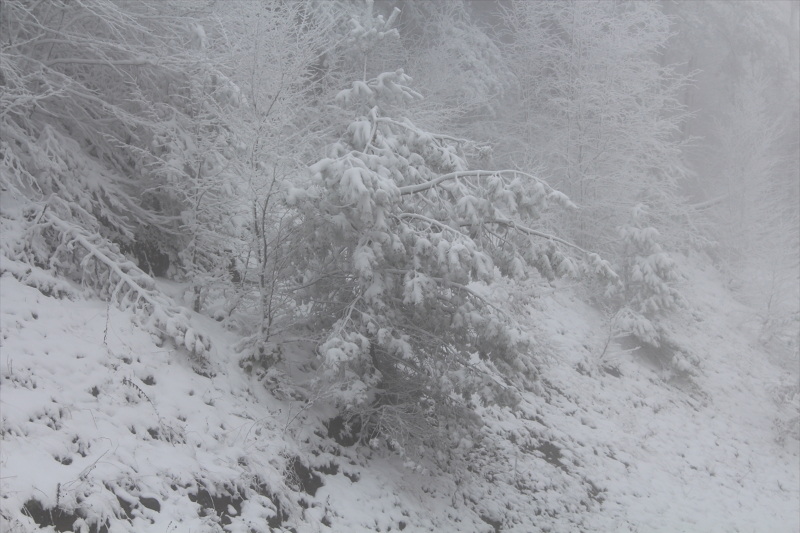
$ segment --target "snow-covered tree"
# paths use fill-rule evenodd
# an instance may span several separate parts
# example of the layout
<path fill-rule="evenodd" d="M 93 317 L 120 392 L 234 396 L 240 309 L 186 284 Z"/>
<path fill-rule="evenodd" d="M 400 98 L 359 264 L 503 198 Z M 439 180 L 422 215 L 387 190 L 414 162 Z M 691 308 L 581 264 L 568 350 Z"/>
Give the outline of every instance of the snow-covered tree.
<path fill-rule="evenodd" d="M 621 253 L 622 262 L 616 270 L 620 277 L 620 285 L 612 288 L 611 293 L 616 295 L 621 306 L 615 326 L 620 333 L 631 334 L 640 341 L 654 347 L 660 347 L 665 344 L 669 347 L 670 342 L 661 321 L 668 312 L 683 304 L 685 300 L 675 286 L 678 280 L 677 265 L 659 243 L 659 232 L 648 224 L 647 206 L 641 204 L 632 209 L 630 221 L 618 229 L 623 249 Z"/>
<path fill-rule="evenodd" d="M 178 266 L 172 274 L 191 282 L 192 306 L 195 311 L 200 311 L 209 290 L 229 276 L 228 270 L 233 250 L 240 248 L 242 211 L 239 207 L 241 190 L 236 163 L 244 154 L 245 147 L 231 121 L 242 100 L 239 88 L 211 62 L 199 57 L 194 69 L 185 71 L 185 75 L 169 81 L 166 90 L 170 97 L 165 101 L 150 102 L 153 124 L 149 149 L 137 151 L 143 168 L 144 191 L 141 197 L 163 215 L 171 217 L 174 234 L 171 244 Z M 195 30 L 204 40 L 206 32 L 198 25 Z"/>
<path fill-rule="evenodd" d="M 137 92 L 154 88 L 179 61 L 170 56 L 159 57 L 158 45 L 163 44 L 166 53 L 168 39 L 189 40 L 184 28 L 177 29 L 170 18 L 150 17 L 153 13 L 147 4 L 131 4 L 127 10 L 110 1 L 29 3 L 13 0 L 1 5 L 4 38 L 0 48 L 2 79 L 0 143 L 3 187 L 11 194 L 19 194 L 31 201 L 39 201 L 55 194 L 79 205 L 102 222 L 101 231 L 109 238 L 133 241 L 137 225 L 161 224 L 164 220 L 140 206 L 134 178 L 136 167 L 123 147 L 137 139 L 150 123 L 138 114 L 142 110 L 136 103 Z"/>
<path fill-rule="evenodd" d="M 9 256 L 74 280 L 123 307 L 132 307 L 144 313 L 152 327 L 197 353 L 204 353 L 208 344 L 190 330 L 186 316 L 155 291 L 152 280 L 120 253 L 120 247 L 129 248 L 155 234 L 161 244 L 176 244 L 179 240 L 170 216 L 162 211 L 157 201 L 168 197 L 156 195 L 155 203 L 147 198 L 147 168 L 141 154 L 150 149 L 149 141 L 175 117 L 151 113 L 153 103 L 166 96 L 164 87 L 182 78 L 193 62 L 191 51 L 201 45 L 195 17 L 182 17 L 167 4 L 94 0 L 83 2 L 24 2 L 13 0 L 0 5 L 4 38 L 0 48 L 3 92 L 0 101 L 0 184 L 9 202 L 3 205 L 8 220 L 25 220 L 24 241 L 9 244 L 3 251 Z"/>
<path fill-rule="evenodd" d="M 399 39 L 398 25 L 400 9 L 380 1 L 376 6 L 374 0 L 334 0 L 336 1 L 308 2 L 308 8 L 317 22 L 329 30 L 331 41 L 327 46 L 319 48 L 317 60 L 312 69 L 313 75 L 310 85 L 317 97 L 318 111 L 326 105 L 329 90 L 335 92 L 354 78 L 368 79 L 398 63 L 403 63 L 408 56 Z"/>
<path fill-rule="evenodd" d="M 257 318 L 256 323 L 244 329 L 254 331 L 239 347 L 265 363 L 271 356 L 270 337 L 279 331 L 277 318 L 285 315 L 289 298 L 282 289 L 282 280 L 289 276 L 291 254 L 286 251 L 286 240 L 290 234 L 292 217 L 280 202 L 281 191 L 329 137 L 330 113 L 319 107 L 319 99 L 326 95 L 326 83 L 319 78 L 319 62 L 336 44 L 335 24 L 338 19 L 336 13 L 322 13 L 310 3 L 286 3 L 277 10 L 261 3 L 243 2 L 231 13 L 226 7 L 223 20 L 231 41 L 228 64 L 231 78 L 241 90 L 243 104 L 229 120 L 243 149 L 233 166 L 238 179 L 240 193 L 236 198 L 246 223 L 246 236 L 243 248 L 236 261 L 242 273 L 234 300 L 226 305 L 225 314 L 229 314 L 234 306 L 241 305 L 243 312 Z"/>
<path fill-rule="evenodd" d="M 496 117 L 502 98 L 511 94 L 513 77 L 497 44 L 479 23 L 479 17 L 490 3 L 479 3 L 458 0 L 442 2 L 408 1 L 404 3 L 400 21 L 403 30 L 400 37 L 408 56 L 404 69 L 415 78 L 415 85 L 425 93 L 425 99 L 415 103 L 413 111 L 416 124 L 431 129 L 447 128 L 452 132 L 457 131 L 474 139 L 485 141 L 491 139 L 491 118 Z"/>
<path fill-rule="evenodd" d="M 308 324 L 324 335 L 318 349 L 325 382 L 339 383 L 338 401 L 345 410 L 365 409 L 379 419 L 398 406 L 410 407 L 419 416 L 483 402 L 512 402 L 514 386 L 522 387 L 536 373 L 535 360 L 528 351 L 529 335 L 515 324 L 506 307 L 511 295 L 494 282 L 503 279 L 525 280 L 530 277 L 577 274 L 583 262 L 564 253 L 571 243 L 528 226 L 526 221 L 533 220 L 552 203 L 567 209 L 576 208 L 567 197 L 533 176 L 516 171 L 469 170 L 465 158 L 472 145 L 468 140 L 424 131 L 402 115 L 403 104 L 421 96 L 409 87 L 410 78 L 401 70 L 358 82 L 338 94 L 337 102 L 356 116 L 327 156 L 310 167 L 311 183 L 288 188 L 285 202 L 299 212 L 292 239 L 297 273 L 293 295 Z M 614 277 L 606 262 L 591 254 L 587 262 L 607 276 Z"/>
<path fill-rule="evenodd" d="M 797 181 L 797 153 L 787 157 L 785 145 L 792 135 L 787 126 L 789 117 L 771 118 L 766 101 L 767 86 L 763 79 L 743 80 L 737 89 L 733 102 L 717 127 L 717 171 L 707 186 L 713 199 L 705 203 L 705 211 L 715 223 L 714 237 L 719 240 L 721 256 L 741 289 L 743 298 L 755 307 L 760 317 L 763 338 L 766 342 L 774 336 L 791 341 L 799 319 L 800 279 L 798 273 L 800 254 L 800 208 L 797 203 L 800 185 Z"/>
<path fill-rule="evenodd" d="M 647 2 L 577 1 L 532 2 L 518 1 L 502 14 L 509 29 L 508 42 L 505 48 L 510 66 L 518 78 L 520 109 L 511 108 L 511 119 L 517 126 L 515 142 L 518 161 L 544 166 L 550 184 L 562 190 L 583 207 L 567 219 L 577 243 L 587 247 L 600 247 L 614 237 L 615 228 L 624 223 L 632 207 L 643 202 L 651 206 L 654 217 L 667 221 L 674 214 L 676 183 L 683 173 L 677 134 L 684 115 L 676 96 L 685 79 L 677 75 L 673 66 L 659 64 L 659 56 L 670 35 L 669 21 L 656 4 Z"/>

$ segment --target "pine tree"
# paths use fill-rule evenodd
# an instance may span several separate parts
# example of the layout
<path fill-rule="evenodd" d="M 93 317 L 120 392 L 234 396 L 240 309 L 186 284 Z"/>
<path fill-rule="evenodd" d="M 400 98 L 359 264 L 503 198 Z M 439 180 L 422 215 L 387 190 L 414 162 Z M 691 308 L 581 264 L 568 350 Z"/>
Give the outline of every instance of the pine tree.
<path fill-rule="evenodd" d="M 659 349 L 655 351 L 664 367 L 690 373 L 697 360 L 687 348 L 680 343 L 672 332 L 670 314 L 677 309 L 686 306 L 686 301 L 676 287 L 679 277 L 677 264 L 661 246 L 659 232 L 649 224 L 648 207 L 640 203 L 632 210 L 629 222 L 617 229 L 621 240 L 621 262 L 616 269 L 620 276 L 618 284 L 610 286 L 606 296 L 616 303 L 617 310 L 613 326 L 617 335 L 630 335 L 644 345 Z"/>
<path fill-rule="evenodd" d="M 514 389 L 536 374 L 536 366 L 528 349 L 530 338 L 503 309 L 509 297 L 495 281 L 543 276 L 578 274 L 582 263 L 563 252 L 571 243 L 522 224 L 524 220 L 533 220 L 552 203 L 571 210 L 575 207 L 566 196 L 533 177 L 520 172 L 469 170 L 465 156 L 474 145 L 466 140 L 423 131 L 401 115 L 404 103 L 421 97 L 409 87 L 410 78 L 401 70 L 354 83 L 336 97 L 339 104 L 358 114 L 327 156 L 310 167 L 311 184 L 287 189 L 286 203 L 299 212 L 292 244 L 298 276 L 292 293 L 311 326 L 324 334 L 318 349 L 325 382 L 336 383 L 339 406 L 346 410 L 366 410 L 376 420 L 410 407 L 400 419 L 423 418 L 431 411 L 441 413 L 482 402 L 513 402 Z M 615 277 L 608 264 L 591 254 L 587 262 L 610 278 Z"/>

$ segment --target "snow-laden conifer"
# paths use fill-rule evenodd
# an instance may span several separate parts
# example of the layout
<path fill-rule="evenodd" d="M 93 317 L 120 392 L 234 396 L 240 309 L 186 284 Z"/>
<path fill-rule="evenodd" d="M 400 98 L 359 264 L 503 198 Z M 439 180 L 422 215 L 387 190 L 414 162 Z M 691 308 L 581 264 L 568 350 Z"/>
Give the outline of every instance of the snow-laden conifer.
<path fill-rule="evenodd" d="M 513 402 L 514 390 L 537 372 L 529 349 L 532 338 L 506 312 L 507 295 L 495 281 L 504 278 L 518 280 L 576 274 L 587 264 L 613 279 L 609 265 L 593 254 L 584 262 L 565 253 L 571 243 L 528 226 L 551 205 L 574 210 L 571 200 L 533 176 L 517 171 L 469 170 L 466 155 L 476 146 L 467 140 L 424 131 L 402 115 L 403 104 L 422 97 L 409 87 L 410 78 L 400 69 L 357 82 L 337 95 L 336 101 L 356 116 L 324 158 L 309 167 L 310 185 L 288 187 L 285 202 L 299 212 L 293 247 L 298 276 L 294 293 L 298 307 L 305 310 L 309 323 L 325 334 L 318 348 L 324 381 L 339 383 L 337 396 L 342 408 L 370 413 L 374 420 L 384 421 L 387 413 L 411 405 L 418 418 L 484 402 Z"/>
<path fill-rule="evenodd" d="M 616 270 L 620 276 L 618 284 L 610 286 L 606 296 L 616 300 L 618 309 L 613 326 L 620 335 L 629 335 L 645 345 L 658 349 L 664 360 L 660 362 L 668 367 L 685 372 L 691 371 L 696 358 L 676 337 L 670 327 L 669 313 L 687 305 L 686 301 L 676 287 L 680 277 L 677 264 L 661 246 L 659 232 L 649 224 L 648 207 L 639 203 L 631 212 L 631 217 L 628 223 L 617 229 L 622 242 L 621 253 L 621 263 Z"/>

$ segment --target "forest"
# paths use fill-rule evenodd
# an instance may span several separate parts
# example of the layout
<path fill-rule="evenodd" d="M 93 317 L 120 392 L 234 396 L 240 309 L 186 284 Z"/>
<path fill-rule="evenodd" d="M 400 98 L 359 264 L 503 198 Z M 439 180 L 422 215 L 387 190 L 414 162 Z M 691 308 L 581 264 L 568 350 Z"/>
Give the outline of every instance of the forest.
<path fill-rule="evenodd" d="M 0 5 L 0 438 L 0 529 L 7 531 L 153 532 L 390 531 L 798 531 L 800 498 L 800 3 L 792 1 L 458 0 L 1 0 Z"/>

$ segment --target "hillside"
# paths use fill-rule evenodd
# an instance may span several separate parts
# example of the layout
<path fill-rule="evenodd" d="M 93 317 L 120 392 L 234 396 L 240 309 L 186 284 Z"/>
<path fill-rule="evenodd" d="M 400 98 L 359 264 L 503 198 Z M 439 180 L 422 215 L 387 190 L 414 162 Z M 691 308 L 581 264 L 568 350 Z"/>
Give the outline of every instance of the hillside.
<path fill-rule="evenodd" d="M 800 526 L 800 444 L 797 438 L 797 367 L 792 363 L 781 365 L 755 345 L 747 327 L 748 309 L 730 297 L 713 268 L 693 259 L 683 266 L 692 289 L 692 307 L 684 313 L 685 338 L 702 360 L 692 377 L 670 377 L 643 354 L 627 352 L 613 343 L 601 357 L 605 336 L 601 315 L 564 290 L 531 298 L 525 305 L 526 318 L 536 325 L 540 348 L 547 353 L 540 394 L 525 393 L 516 409 L 485 407 L 479 439 L 464 434 L 462 463 L 443 471 L 437 458 L 388 450 L 384 442 L 373 447 L 357 445 L 329 430 L 331 413 L 324 398 L 305 398 L 288 383 L 246 375 L 232 346 L 238 340 L 209 318 L 193 316 L 214 345 L 205 363 L 194 359 L 184 348 L 162 342 L 132 324 L 132 315 L 93 298 L 56 299 L 32 287 L 37 271 L 2 258 L 2 531 L 424 531 L 738 531 L 796 532 Z M 308 357 L 301 344 L 287 344 L 286 370 L 298 371 Z M 163 290 L 180 294 L 180 287 L 168 283 Z M 778 431 L 788 421 L 789 434 Z"/>
<path fill-rule="evenodd" d="M 800 9 L 793 1 L 353 0 L 0 0 L 0 513 L 0 530 L 12 532 L 152 533 L 378 532 L 800 532 Z"/>

